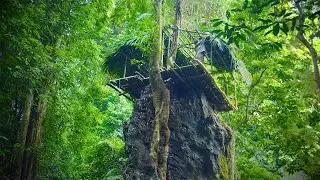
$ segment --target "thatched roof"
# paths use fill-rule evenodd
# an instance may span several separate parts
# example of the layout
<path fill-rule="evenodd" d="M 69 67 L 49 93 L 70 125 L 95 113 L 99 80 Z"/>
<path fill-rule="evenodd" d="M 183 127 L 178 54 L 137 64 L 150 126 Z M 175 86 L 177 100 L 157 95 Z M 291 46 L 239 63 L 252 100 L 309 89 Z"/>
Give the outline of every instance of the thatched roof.
<path fill-rule="evenodd" d="M 105 69 L 107 70 L 108 74 L 111 74 L 116 77 L 130 76 L 135 74 L 136 70 L 143 74 L 148 74 L 147 67 L 148 69 L 148 57 L 143 54 L 142 50 L 138 47 L 137 48 L 136 44 L 138 40 L 136 39 L 131 39 L 126 42 L 120 46 L 119 47 L 115 52 L 108 56 L 105 62 Z"/>
<path fill-rule="evenodd" d="M 129 40 L 122 45 L 113 53 L 107 57 L 104 65 L 106 70 L 107 70 L 108 74 L 111 74 L 116 77 L 122 77 L 131 76 L 138 72 L 143 75 L 148 75 L 149 57 L 144 54 L 142 49 L 138 46 L 139 40 L 137 39 Z M 180 49 L 178 49 L 176 58 L 175 63 L 180 66 L 188 65 L 190 60 L 188 58 Z M 165 45 L 163 58 L 164 66 L 166 66 L 168 49 Z M 168 45 L 168 39 L 166 36 L 163 44 Z"/>

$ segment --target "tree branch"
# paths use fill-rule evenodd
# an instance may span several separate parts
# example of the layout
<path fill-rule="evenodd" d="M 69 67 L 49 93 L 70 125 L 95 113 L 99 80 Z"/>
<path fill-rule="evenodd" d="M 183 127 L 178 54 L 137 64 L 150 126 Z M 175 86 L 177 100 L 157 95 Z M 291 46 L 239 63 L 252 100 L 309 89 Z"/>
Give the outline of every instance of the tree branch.
<path fill-rule="evenodd" d="M 264 73 L 267 69 L 264 69 L 261 73 L 257 81 L 252 84 L 251 84 L 247 98 L 246 107 L 246 109 L 245 118 L 236 124 L 233 129 L 235 131 L 243 124 L 247 122 L 249 119 L 248 120 L 249 112 L 249 101 L 253 90 L 260 82 Z"/>
<path fill-rule="evenodd" d="M 305 15 L 303 10 L 300 4 L 300 0 L 295 0 L 294 2 L 297 9 L 299 13 L 298 26 L 298 34 L 304 35 L 302 34 L 304 34 L 303 25 L 305 21 Z"/>
<path fill-rule="evenodd" d="M 298 33 L 296 36 L 301 42 L 309 51 L 310 54 L 312 58 L 313 65 L 314 71 L 314 76 L 317 87 L 319 97 L 320 95 L 320 76 L 318 62 L 319 57 L 315 49 L 311 43 L 305 38 L 304 34 L 303 25 L 305 21 L 305 17 L 304 12 L 300 4 L 300 0 L 295 0 L 295 5 L 297 9 L 299 12 L 299 20 L 298 29 Z M 319 33 L 320 35 L 320 32 Z"/>

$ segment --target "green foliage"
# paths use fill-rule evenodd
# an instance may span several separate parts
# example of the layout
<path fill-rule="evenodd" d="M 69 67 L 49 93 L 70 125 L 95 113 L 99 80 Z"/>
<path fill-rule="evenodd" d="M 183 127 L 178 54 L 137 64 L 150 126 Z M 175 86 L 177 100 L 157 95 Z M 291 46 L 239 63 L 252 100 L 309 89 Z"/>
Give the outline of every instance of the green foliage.
<path fill-rule="evenodd" d="M 247 122 L 238 130 L 237 139 L 237 155 L 241 162 L 237 162 L 242 179 L 268 179 L 266 174 L 273 179 L 280 173 L 279 169 L 283 167 L 291 173 L 303 170 L 312 177 L 316 177 L 319 167 L 317 163 L 319 155 L 319 120 L 314 121 L 314 117 L 318 117 L 319 100 L 312 75 L 312 67 L 308 58 L 308 52 L 298 42 L 295 36 L 300 27 L 298 25 L 298 15 L 296 9 L 287 1 L 274 1 L 235 1 L 232 8 L 227 12 L 227 19 L 214 19 L 202 28 L 226 39 L 230 44 L 234 44 L 237 48 L 236 55 L 244 61 L 250 72 L 254 75 L 254 79 L 258 78 L 261 71 L 267 68 L 266 74 L 262 77 L 262 81 L 255 87 L 247 105 L 246 100 L 250 89 L 240 81 L 238 85 L 238 98 L 239 112 L 225 115 L 230 124 L 235 126 L 239 121 Z M 308 5 L 317 3 L 313 1 L 307 1 L 305 6 L 306 20 L 303 27 L 307 37 L 313 33 L 318 25 L 319 21 L 314 15 L 316 11 L 311 12 Z M 319 47 L 319 41 L 315 39 L 314 46 Z M 247 121 L 243 121 L 246 116 L 247 108 L 249 115 Z M 252 164 L 252 167 L 246 167 L 242 164 Z M 252 168 L 252 172 L 247 170 Z"/>
<path fill-rule="evenodd" d="M 123 98 L 119 99 L 118 95 L 108 89 L 104 88 L 106 82 L 103 74 L 101 70 L 105 55 L 102 54 L 104 42 L 95 40 L 101 38 L 110 32 L 102 26 L 96 18 L 102 18 L 96 14 L 105 13 L 104 8 L 100 8 L 104 3 L 102 0 L 101 4 L 92 4 L 83 7 L 78 12 L 87 12 L 82 17 L 77 16 L 74 23 L 76 30 L 74 32 L 78 37 L 68 37 L 67 42 L 58 53 L 61 62 L 65 62 L 58 67 L 64 69 L 58 72 L 57 85 L 51 98 L 44 128 L 45 132 L 43 137 L 44 141 L 44 147 L 41 161 L 43 177 L 62 177 L 76 179 L 85 178 L 83 177 L 101 179 L 105 177 L 110 169 L 116 169 L 115 174 L 120 172 L 122 163 L 117 163 L 123 155 L 123 143 L 119 142 L 122 136 L 121 127 L 123 121 L 129 118 L 131 107 L 130 103 L 126 102 Z M 83 25 L 83 19 L 89 19 Z M 100 30 L 102 37 L 97 36 Z M 98 142 L 108 142 L 108 144 Z M 47 161 L 47 159 L 52 159 L 52 161 Z"/>
<path fill-rule="evenodd" d="M 101 70 L 105 55 L 107 54 L 103 54 L 106 40 L 108 42 L 107 34 L 112 33 L 107 25 L 112 22 L 106 21 L 113 11 L 111 4 L 106 1 L 97 1 L 96 3 L 92 3 L 85 6 L 76 7 L 73 13 L 77 14 L 77 10 L 80 14 L 75 16 L 71 23 L 75 27 L 71 28 L 70 34 L 76 35 L 66 37 L 66 44 L 61 47 L 58 53 L 60 61 L 63 62 L 58 68 L 63 68 L 57 77 L 55 92 L 50 99 L 50 103 L 44 127 L 43 144 L 43 151 L 40 162 L 41 168 L 41 176 L 45 178 L 66 178 L 79 179 L 83 178 L 96 179 L 106 179 L 113 178 L 118 179 L 125 159 L 124 154 L 124 145 L 122 141 L 122 123 L 130 117 L 131 105 L 123 97 L 119 99 L 118 94 L 105 87 L 105 83 L 104 76 Z"/>
<path fill-rule="evenodd" d="M 263 63 L 248 54 L 245 57 L 251 61 L 246 61 L 247 66 L 253 72 L 260 68 L 268 67 L 266 74 L 262 79 L 262 81 L 254 90 L 249 103 L 249 121 L 238 130 L 241 135 L 241 139 L 249 142 L 245 144 L 237 140 L 237 152 L 241 159 L 244 156 L 243 160 L 250 159 L 257 160 L 261 167 L 268 167 L 267 169 L 277 172 L 279 168 L 284 167 L 291 173 L 296 171 L 303 170 L 310 175 L 315 174 L 319 166 L 316 162 L 319 155 L 318 147 L 320 142 L 319 139 L 319 119 L 315 124 L 313 117 L 318 117 L 319 100 L 316 95 L 316 87 L 310 80 L 312 77 L 308 60 L 305 56 L 300 56 L 292 53 L 291 49 L 285 49 L 280 53 L 272 53 L 270 58 L 264 58 Z M 246 105 L 244 97 L 248 95 L 247 87 L 240 85 L 238 90 L 241 95 L 239 96 L 239 113 L 228 114 L 231 124 L 235 124 L 240 121 L 244 117 Z M 245 167 L 239 166 L 241 174 L 247 174 Z M 303 53 L 298 51 L 297 53 Z"/>
<path fill-rule="evenodd" d="M 150 55 L 151 51 L 151 43 L 152 33 L 154 29 L 153 23 L 153 1 L 149 1 L 137 0 L 134 1 L 118 0 L 115 5 L 114 13 L 111 17 L 112 21 L 111 23 L 112 29 L 111 35 L 107 38 L 105 47 L 109 47 L 106 50 L 107 54 L 109 55 L 116 51 L 119 47 L 125 43 L 130 42 L 129 39 L 134 41 L 133 45 L 135 45 L 145 53 Z"/>
<path fill-rule="evenodd" d="M 240 170 L 240 175 L 241 179 L 246 179 L 251 180 L 249 179 L 260 180 L 277 180 L 281 177 L 280 176 L 267 170 L 265 167 L 261 167 L 261 165 L 256 160 L 252 159 L 245 159 L 245 157 L 243 156 L 239 156 L 237 159 L 237 165 Z"/>
<path fill-rule="evenodd" d="M 122 137 L 121 126 L 123 121 L 129 119 L 131 107 L 123 98 L 119 98 L 117 94 L 109 89 L 105 89 L 90 100 L 81 98 L 87 96 L 86 94 L 78 95 L 74 97 L 73 93 L 68 94 L 64 98 L 59 100 L 69 103 L 64 105 L 69 111 L 62 110 L 61 102 L 57 99 L 51 107 L 57 107 L 49 111 L 53 116 L 47 118 L 47 122 L 45 125 L 44 143 L 42 159 L 42 176 L 48 177 L 85 178 L 83 177 L 101 179 L 106 175 L 109 170 L 114 169 L 113 174 L 121 174 L 122 160 L 124 157 L 124 145 L 121 139 Z"/>
<path fill-rule="evenodd" d="M 0 71 L 1 83 L 0 87 L 1 123 L 0 140 L 1 178 L 10 178 L 10 160 L 13 155 L 15 136 L 23 108 L 22 104 L 26 88 L 32 88 L 39 94 L 44 87 L 50 90 L 48 94 L 42 95 L 47 103 L 45 122 L 43 126 L 42 144 L 40 158 L 40 176 L 44 178 L 69 179 L 77 179 L 94 177 L 98 179 L 108 176 L 114 176 L 120 174 L 124 154 L 123 147 L 121 126 L 123 121 L 129 119 L 132 104 L 109 89 L 104 87 L 106 82 L 102 69 L 105 56 L 104 50 L 106 37 L 111 33 L 110 24 L 110 18 L 114 8 L 112 0 L 100 0 L 91 2 L 69 1 L 5 1 L 1 8 L 0 27 L 1 33 L 0 40 Z M 46 85 L 48 78 L 51 83 Z M 107 141 L 110 143 L 98 143 Z M 104 154 L 104 158 L 98 157 Z"/>
<path fill-rule="evenodd" d="M 102 70 L 105 59 L 112 54 L 122 45 L 129 42 L 141 50 L 144 56 L 148 56 L 152 51 L 152 35 L 154 30 L 153 13 L 153 1 L 136 0 L 54 1 L 35 1 L 5 0 L 0 7 L 0 122 L 0 179 L 12 179 L 11 164 L 18 128 L 23 112 L 23 101 L 29 87 L 47 102 L 47 109 L 42 131 L 42 140 L 40 158 L 40 177 L 44 179 L 120 179 L 125 158 L 122 130 L 122 123 L 129 118 L 132 110 L 132 104 L 112 90 L 105 87 L 108 76 Z M 183 1 L 183 26 L 192 29 L 199 29 L 211 32 L 224 39 L 233 46 L 237 57 L 243 61 L 253 77 L 253 83 L 257 80 L 262 70 L 267 69 L 260 82 L 253 88 L 248 105 L 246 101 L 250 88 L 246 83 L 239 80 L 239 74 L 235 73 L 237 83 L 238 111 L 223 115 L 226 120 L 232 127 L 245 118 L 248 109 L 248 121 L 237 130 L 236 153 L 238 170 L 242 179 L 279 179 L 280 169 L 284 168 L 289 172 L 305 171 L 310 177 L 317 178 L 320 167 L 320 101 L 317 95 L 308 53 L 295 38 L 297 31 L 304 29 L 306 37 L 312 38 L 315 49 L 320 49 L 320 42 L 316 33 L 319 26 L 319 2 L 315 0 L 307 0 L 304 7 L 306 20 L 303 26 L 299 25 L 297 12 L 288 0 L 282 1 L 271 0 L 265 1 L 245 0 L 243 1 L 204 1 Z M 173 1 L 166 1 L 165 25 L 173 21 Z M 137 59 L 130 62 L 140 64 L 147 63 Z M 229 4 L 231 8 L 224 15 L 224 10 Z M 42 94 L 43 89 L 49 89 L 48 93 Z"/>

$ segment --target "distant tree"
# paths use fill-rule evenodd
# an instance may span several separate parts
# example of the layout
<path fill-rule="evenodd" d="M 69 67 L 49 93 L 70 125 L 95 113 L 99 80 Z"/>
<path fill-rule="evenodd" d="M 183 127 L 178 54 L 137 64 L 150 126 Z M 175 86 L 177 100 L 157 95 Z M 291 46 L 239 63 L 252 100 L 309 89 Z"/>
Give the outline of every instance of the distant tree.
<path fill-rule="evenodd" d="M 205 31 L 210 31 L 223 38 L 234 47 L 237 57 L 245 61 L 247 67 L 253 75 L 254 82 L 249 88 L 240 81 L 238 87 L 239 112 L 229 114 L 225 116 L 229 123 L 236 127 L 237 145 L 236 151 L 238 155 L 237 160 L 242 162 L 237 164 L 244 178 L 251 173 L 256 174 L 263 169 L 278 175 L 280 167 L 291 173 L 303 170 L 316 180 L 319 176 L 318 170 L 320 166 L 315 162 L 319 161 L 319 138 L 310 134 L 319 134 L 319 119 L 315 123 L 315 118 L 319 118 L 319 100 L 317 76 L 318 61 L 315 57 L 320 46 L 318 34 L 319 30 L 319 1 L 280 1 L 272 0 L 268 1 L 246 0 L 240 2 L 235 0 L 232 7 L 226 13 L 227 19 L 215 18 L 202 27 Z M 252 164 L 251 160 L 258 162 L 256 166 L 247 166 Z M 267 68 L 261 79 L 262 71 Z M 300 19 L 304 16 L 304 22 Z M 299 24 L 299 18 L 303 25 Z M 312 59 L 312 67 L 309 59 Z M 301 10 L 297 9 L 300 4 Z M 246 158 L 250 160 L 246 162 Z"/>
<path fill-rule="evenodd" d="M 320 97 L 320 75 L 318 62 L 319 60 L 319 55 L 315 47 L 314 42 L 316 38 L 319 39 L 320 35 L 320 4 L 318 0 L 293 0 L 291 1 L 287 0 L 283 1 L 277 0 L 262 1 L 252 0 L 253 1 L 244 0 L 241 8 L 236 8 L 229 10 L 226 14 L 228 18 L 232 18 L 232 16 L 240 12 L 246 12 L 250 14 L 247 18 L 243 16 L 237 19 L 238 23 L 236 24 L 227 22 L 221 19 L 214 19 L 213 21 L 215 26 L 224 25 L 224 31 L 218 30 L 213 31 L 228 39 L 230 43 L 234 43 L 238 45 L 240 41 L 245 40 L 248 34 L 256 32 L 263 33 L 265 37 L 271 33 L 275 36 L 279 36 L 281 31 L 286 35 L 291 32 L 295 34 L 297 39 L 307 48 L 312 59 L 314 78 L 318 91 Z M 252 25 L 253 19 L 258 20 L 258 23 Z M 281 48 L 281 44 L 275 43 L 276 48 Z"/>

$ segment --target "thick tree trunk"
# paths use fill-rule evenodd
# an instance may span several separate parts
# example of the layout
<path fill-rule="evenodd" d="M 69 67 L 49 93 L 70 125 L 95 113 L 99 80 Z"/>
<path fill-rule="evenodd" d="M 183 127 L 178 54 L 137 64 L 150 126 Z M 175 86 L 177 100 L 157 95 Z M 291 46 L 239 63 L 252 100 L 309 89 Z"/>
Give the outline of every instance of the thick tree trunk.
<path fill-rule="evenodd" d="M 30 115 L 33 97 L 33 94 L 31 89 L 30 89 L 27 94 L 24 101 L 23 113 L 21 121 L 19 125 L 19 129 L 17 133 L 17 147 L 14 158 L 14 162 L 15 178 L 16 180 L 20 180 L 21 178 L 21 174 L 23 158 L 24 155 L 26 142 L 28 129 L 30 119 Z"/>
<path fill-rule="evenodd" d="M 27 140 L 26 145 L 27 147 L 24 153 L 23 164 L 21 176 L 22 179 L 26 179 L 31 180 L 36 179 L 38 164 L 38 159 L 39 149 L 41 141 L 41 133 L 46 107 L 46 101 L 38 96 L 34 99 L 38 101 L 32 106 L 32 108 L 30 118 L 31 119 L 29 124 Z"/>
<path fill-rule="evenodd" d="M 46 107 L 46 101 L 42 99 L 38 99 L 38 100 L 37 104 L 33 106 L 31 116 L 31 122 L 29 126 L 28 134 L 27 151 L 25 151 L 24 159 L 23 161 L 23 165 L 22 178 L 25 179 L 31 180 L 36 179 L 36 177 L 38 169 L 38 157 L 41 140 L 41 136 L 42 126 L 44 118 Z"/>
<path fill-rule="evenodd" d="M 39 92 L 34 92 L 33 103 L 31 107 L 30 119 L 26 141 L 26 147 L 24 152 L 23 163 L 22 161 L 21 179 L 25 179 L 30 180 L 37 179 L 39 158 L 39 150 L 41 142 L 41 138 L 42 126 L 44 119 L 46 108 L 47 102 L 45 98 L 48 92 L 50 85 L 51 76 L 49 75 L 47 79 L 44 80 Z"/>
<path fill-rule="evenodd" d="M 155 20 L 156 24 L 153 47 L 154 45 L 154 50 L 152 58 L 150 62 L 150 81 L 153 98 L 153 104 L 155 111 L 155 120 L 153 126 L 152 136 L 150 148 L 150 154 L 152 158 L 153 165 L 155 176 L 160 178 L 162 180 L 166 180 L 167 158 L 169 150 L 169 146 L 170 132 L 168 127 L 169 109 L 170 95 L 169 91 L 166 86 L 160 72 L 160 68 L 162 57 L 162 23 L 162 0 L 155 0 L 154 4 L 155 14 Z M 164 148 L 160 150 L 160 134 L 164 134 Z"/>

